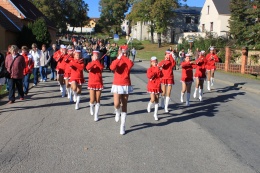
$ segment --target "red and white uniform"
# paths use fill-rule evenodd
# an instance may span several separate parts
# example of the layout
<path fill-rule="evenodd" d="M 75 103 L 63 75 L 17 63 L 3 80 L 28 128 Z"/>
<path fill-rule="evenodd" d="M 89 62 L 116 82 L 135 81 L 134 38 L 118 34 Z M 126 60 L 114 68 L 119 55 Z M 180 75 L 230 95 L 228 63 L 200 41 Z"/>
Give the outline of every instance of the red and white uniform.
<path fill-rule="evenodd" d="M 23 73 L 25 75 L 32 73 L 32 71 L 34 67 L 33 57 L 29 54 L 22 54 L 23 58 L 24 56 L 26 66 L 25 67 Z"/>
<path fill-rule="evenodd" d="M 215 70 L 216 69 L 215 64 L 217 62 L 219 62 L 219 59 L 217 55 L 215 54 L 213 54 L 209 53 L 208 55 L 207 53 L 206 59 L 207 63 L 206 64 L 206 70 Z"/>
<path fill-rule="evenodd" d="M 105 66 L 101 64 L 99 60 L 93 60 L 95 61 L 91 61 L 86 67 L 86 68 L 89 72 L 88 89 L 95 90 L 102 90 L 103 88 L 102 71 L 104 67 Z"/>
<path fill-rule="evenodd" d="M 65 72 L 65 68 L 66 62 L 63 60 L 66 55 L 67 54 L 61 54 L 63 53 L 59 50 L 55 52 L 53 56 L 53 57 L 57 63 L 56 70 L 58 74 L 60 74 L 64 75 Z"/>
<path fill-rule="evenodd" d="M 131 84 L 130 75 L 130 71 L 133 66 L 133 62 L 126 57 L 124 56 L 122 56 L 121 59 L 118 59 L 114 60 L 110 66 L 110 68 L 113 72 L 114 70 L 114 76 L 113 85 L 128 86 L 132 85 Z"/>
<path fill-rule="evenodd" d="M 83 59 L 76 60 L 74 59 L 70 61 L 69 64 L 71 68 L 71 72 L 70 81 L 69 81 L 70 83 L 75 82 L 80 85 L 81 85 L 85 82 L 83 74 L 84 64 L 82 60 Z"/>
<path fill-rule="evenodd" d="M 158 66 L 154 67 L 153 65 L 152 67 L 148 68 L 147 73 L 148 82 L 147 87 L 147 92 L 149 93 L 153 93 L 157 94 L 158 93 L 162 93 L 161 86 L 161 77 L 163 77 L 162 71 L 160 70 Z"/>
<path fill-rule="evenodd" d="M 183 61 L 181 64 L 182 70 L 182 74 L 181 81 L 183 82 L 190 83 L 188 82 L 193 82 L 193 68 L 194 68 L 197 66 L 192 64 L 191 65 L 190 61 L 186 62 L 187 61 Z"/>
<path fill-rule="evenodd" d="M 161 79 L 161 84 L 168 85 L 173 85 L 174 83 L 174 78 L 173 69 L 176 64 L 176 63 L 171 54 L 168 55 L 170 55 L 168 60 L 163 60 L 157 65 L 160 67 L 162 67 L 162 73 L 163 75 Z"/>
<path fill-rule="evenodd" d="M 64 58 L 65 64 L 64 79 L 70 79 L 71 73 L 71 68 L 69 62 L 70 64 L 70 61 L 74 60 L 73 56 L 72 55 L 68 55 Z"/>
<path fill-rule="evenodd" d="M 201 55 L 200 55 L 198 59 L 195 61 L 196 65 L 196 69 L 194 77 L 201 79 L 205 79 L 206 77 L 206 68 L 205 68 L 207 61 L 206 62 L 206 57 Z"/>

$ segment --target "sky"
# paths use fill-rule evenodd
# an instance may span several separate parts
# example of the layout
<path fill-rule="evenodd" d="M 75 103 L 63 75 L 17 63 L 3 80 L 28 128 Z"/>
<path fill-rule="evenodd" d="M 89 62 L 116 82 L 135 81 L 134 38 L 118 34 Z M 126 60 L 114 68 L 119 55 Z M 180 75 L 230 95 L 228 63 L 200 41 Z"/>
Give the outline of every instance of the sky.
<path fill-rule="evenodd" d="M 100 17 L 99 6 L 99 0 L 85 0 L 85 1 L 89 6 L 88 17 L 93 18 L 98 18 Z M 204 4 L 205 0 L 187 0 L 186 3 L 189 6 L 202 7 Z"/>

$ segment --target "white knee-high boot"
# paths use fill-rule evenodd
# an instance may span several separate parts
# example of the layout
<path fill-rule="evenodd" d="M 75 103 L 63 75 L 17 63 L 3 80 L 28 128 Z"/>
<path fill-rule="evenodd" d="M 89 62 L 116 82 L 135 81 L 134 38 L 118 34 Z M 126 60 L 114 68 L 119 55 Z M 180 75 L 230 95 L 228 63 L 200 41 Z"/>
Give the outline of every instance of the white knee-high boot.
<path fill-rule="evenodd" d="M 199 89 L 199 100 L 202 101 L 203 89 Z"/>
<path fill-rule="evenodd" d="M 75 105 L 75 109 L 78 110 L 79 109 L 80 95 L 77 95 L 76 104 Z"/>
<path fill-rule="evenodd" d="M 149 101 L 147 108 L 147 111 L 148 113 L 151 112 L 151 108 L 153 104 L 153 103 Z"/>
<path fill-rule="evenodd" d="M 210 85 L 210 81 L 207 81 L 207 88 L 209 92 L 211 90 Z"/>
<path fill-rule="evenodd" d="M 70 88 L 66 88 L 67 94 L 67 98 L 70 99 Z"/>
<path fill-rule="evenodd" d="M 116 113 L 115 117 L 115 121 L 118 122 L 120 117 L 121 112 L 121 108 L 120 107 L 117 109 L 115 109 L 115 113 Z"/>
<path fill-rule="evenodd" d="M 168 109 L 170 98 L 171 97 L 166 97 L 165 100 L 165 108 L 164 106 L 165 112 L 169 112 Z"/>
<path fill-rule="evenodd" d="M 94 115 L 94 106 L 96 105 L 89 103 L 90 109 L 90 115 Z"/>
<path fill-rule="evenodd" d="M 126 116 L 127 116 L 126 112 L 122 112 L 121 115 L 121 121 L 120 130 L 120 134 L 123 135 L 125 134 L 125 128 Z"/>
<path fill-rule="evenodd" d="M 189 103 L 190 97 L 190 93 L 187 93 L 187 95 L 186 106 L 189 106 L 191 104 Z"/>
<path fill-rule="evenodd" d="M 198 88 L 195 87 L 195 88 L 194 92 L 193 97 L 196 98 Z"/>
<path fill-rule="evenodd" d="M 183 98 L 185 93 L 182 93 L 181 91 L 181 98 L 180 99 L 182 104 L 184 102 Z"/>
<path fill-rule="evenodd" d="M 77 92 L 73 91 L 73 101 L 76 102 L 77 100 Z"/>
<path fill-rule="evenodd" d="M 214 79 L 215 78 L 211 77 L 211 86 L 215 85 L 214 84 Z"/>
<path fill-rule="evenodd" d="M 69 88 L 69 95 L 68 93 L 70 102 L 73 102 L 72 93 L 73 92 L 71 88 Z"/>
<path fill-rule="evenodd" d="M 95 107 L 94 120 L 94 121 L 98 121 L 98 116 L 100 105 L 100 103 L 96 103 Z"/>
<path fill-rule="evenodd" d="M 158 120 L 158 106 L 159 106 L 157 102 L 154 106 L 154 118 L 157 122 Z"/>
<path fill-rule="evenodd" d="M 160 104 L 161 108 L 164 108 L 165 104 L 164 106 L 165 97 L 163 96 L 161 96 L 160 100 Z"/>

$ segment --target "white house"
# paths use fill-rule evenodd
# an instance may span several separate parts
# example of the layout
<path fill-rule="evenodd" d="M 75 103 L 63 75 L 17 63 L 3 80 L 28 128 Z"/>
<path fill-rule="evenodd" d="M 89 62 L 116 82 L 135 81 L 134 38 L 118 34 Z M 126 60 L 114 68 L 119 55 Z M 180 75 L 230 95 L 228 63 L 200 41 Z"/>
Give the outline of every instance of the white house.
<path fill-rule="evenodd" d="M 172 18 L 170 22 L 171 23 L 168 27 L 168 28 L 167 32 L 163 33 L 162 32 L 161 39 L 162 37 L 162 42 L 178 42 L 175 40 L 179 40 L 179 39 L 178 35 L 184 32 L 198 32 L 198 28 L 201 9 L 201 7 L 186 7 L 184 6 L 174 10 L 176 17 Z M 152 24 L 149 22 L 136 22 L 132 27 L 131 32 L 131 36 L 139 40 L 151 40 L 150 25 Z M 157 42 L 157 33 L 155 32 L 153 36 L 154 37 L 154 41 Z"/>
<path fill-rule="evenodd" d="M 227 35 L 229 31 L 228 25 L 229 27 L 229 20 L 231 15 L 230 6 L 230 1 L 232 0 L 206 0 L 203 7 L 201 12 L 199 28 L 198 28 L 200 32 L 211 32 L 215 34 L 217 35 L 215 36 L 227 36 Z"/>

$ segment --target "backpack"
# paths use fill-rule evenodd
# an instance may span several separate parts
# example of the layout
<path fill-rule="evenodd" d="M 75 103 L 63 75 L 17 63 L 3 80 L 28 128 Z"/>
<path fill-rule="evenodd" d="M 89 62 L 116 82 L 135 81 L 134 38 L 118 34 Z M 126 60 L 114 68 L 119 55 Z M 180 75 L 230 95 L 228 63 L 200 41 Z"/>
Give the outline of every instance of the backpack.
<path fill-rule="evenodd" d="M 4 55 L 0 53 L 0 78 L 6 77 L 5 76 L 5 75 L 7 71 L 6 67 L 5 66 L 5 60 Z"/>

